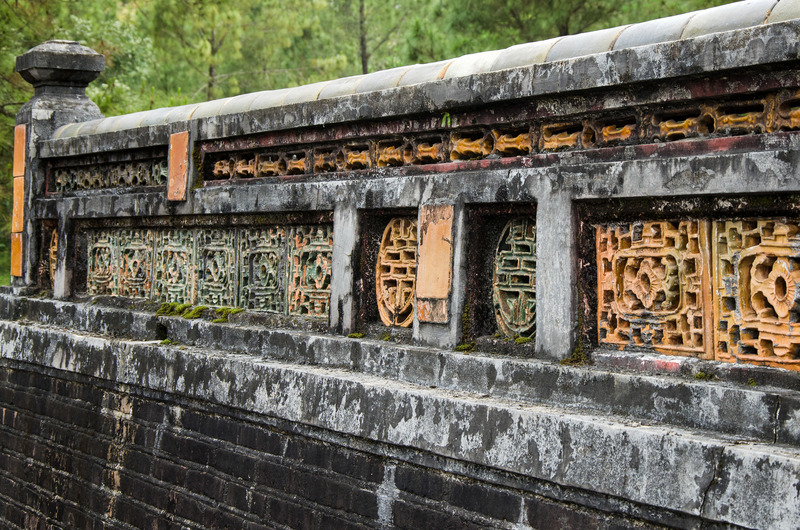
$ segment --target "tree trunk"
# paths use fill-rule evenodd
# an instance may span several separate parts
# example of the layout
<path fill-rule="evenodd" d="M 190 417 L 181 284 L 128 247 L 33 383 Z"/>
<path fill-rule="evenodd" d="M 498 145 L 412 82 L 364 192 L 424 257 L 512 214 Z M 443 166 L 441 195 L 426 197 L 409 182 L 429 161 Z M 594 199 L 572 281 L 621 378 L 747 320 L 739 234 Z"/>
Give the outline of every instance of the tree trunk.
<path fill-rule="evenodd" d="M 369 55 L 367 51 L 366 18 L 365 13 L 365 0 L 359 0 L 359 22 L 360 44 L 360 53 L 362 69 L 362 74 L 366 74 L 370 71 L 368 67 Z"/>

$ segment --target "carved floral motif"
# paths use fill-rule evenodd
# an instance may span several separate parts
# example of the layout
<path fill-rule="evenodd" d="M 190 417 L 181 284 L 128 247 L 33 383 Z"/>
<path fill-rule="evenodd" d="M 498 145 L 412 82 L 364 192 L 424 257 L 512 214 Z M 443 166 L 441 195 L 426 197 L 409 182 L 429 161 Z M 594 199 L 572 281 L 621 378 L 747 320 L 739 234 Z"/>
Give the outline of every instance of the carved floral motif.
<path fill-rule="evenodd" d="M 707 357 L 711 356 L 710 274 L 710 263 L 708 247 L 708 223 L 700 220 L 688 220 L 679 222 L 655 221 L 597 227 L 598 305 L 599 342 L 621 346 L 647 346 L 663 353 Z"/>

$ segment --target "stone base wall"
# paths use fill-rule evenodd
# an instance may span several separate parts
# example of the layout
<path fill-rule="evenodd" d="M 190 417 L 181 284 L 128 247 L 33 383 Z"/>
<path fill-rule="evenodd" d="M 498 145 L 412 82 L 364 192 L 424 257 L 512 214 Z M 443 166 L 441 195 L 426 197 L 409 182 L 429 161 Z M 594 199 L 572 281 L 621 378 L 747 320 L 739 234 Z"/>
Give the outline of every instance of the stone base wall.
<path fill-rule="evenodd" d="M 341 529 L 392 526 L 400 528 L 511 528 L 516 522 L 543 528 L 568 527 L 624 528 L 638 526 L 634 521 L 575 504 L 548 499 L 530 491 L 540 487 L 524 477 L 505 475 L 501 484 L 442 471 L 432 466 L 416 465 L 386 455 L 397 451 L 359 440 L 335 439 L 332 432 L 308 433 L 236 410 L 184 399 L 31 365 L 4 361 L 0 366 L 0 518 L 8 528 L 92 528 L 100 524 L 124 528 L 336 528 Z"/>

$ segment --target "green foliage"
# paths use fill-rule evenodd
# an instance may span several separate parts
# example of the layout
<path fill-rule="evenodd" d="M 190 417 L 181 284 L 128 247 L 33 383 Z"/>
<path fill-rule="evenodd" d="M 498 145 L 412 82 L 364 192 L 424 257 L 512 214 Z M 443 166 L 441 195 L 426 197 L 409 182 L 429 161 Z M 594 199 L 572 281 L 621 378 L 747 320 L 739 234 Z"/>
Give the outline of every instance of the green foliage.
<path fill-rule="evenodd" d="M 365 334 L 360 332 L 354 332 L 347 335 L 348 338 L 359 339 L 364 338 Z"/>
<path fill-rule="evenodd" d="M 530 337 L 518 337 L 513 341 L 518 345 L 527 344 L 532 342 L 532 338 Z"/>
<path fill-rule="evenodd" d="M 177 341 L 174 341 L 168 338 L 163 339 L 165 340 L 160 341 L 160 343 L 158 344 L 165 345 L 177 345 L 181 344 Z"/>
<path fill-rule="evenodd" d="M 752 377 L 748 379 L 747 384 L 749 386 L 757 386 L 758 384 L 756 380 Z"/>
<path fill-rule="evenodd" d="M 476 344 L 475 342 L 468 342 L 457 345 L 454 349 L 454 351 L 461 352 L 470 352 L 475 350 Z"/>
<path fill-rule="evenodd" d="M 713 373 L 708 373 L 701 371 L 699 371 L 695 373 L 694 378 L 697 380 L 713 380 L 715 377 Z"/>

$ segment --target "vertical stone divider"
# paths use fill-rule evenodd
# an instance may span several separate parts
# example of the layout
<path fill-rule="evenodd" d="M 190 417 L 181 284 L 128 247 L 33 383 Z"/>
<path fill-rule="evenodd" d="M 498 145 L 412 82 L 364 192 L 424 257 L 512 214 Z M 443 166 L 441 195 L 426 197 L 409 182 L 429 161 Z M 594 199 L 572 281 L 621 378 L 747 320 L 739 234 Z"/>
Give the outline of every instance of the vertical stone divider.
<path fill-rule="evenodd" d="M 34 200 L 44 196 L 46 189 L 46 167 L 44 162 L 38 158 L 38 141 L 51 138 L 56 129 L 66 124 L 87 121 L 104 117 L 98 107 L 85 95 L 85 89 L 104 69 L 104 56 L 74 41 L 53 40 L 40 44 L 16 58 L 16 71 L 34 87 L 34 96 L 22 106 L 16 116 L 16 125 L 26 125 L 24 169 L 24 205 L 21 235 L 19 239 L 21 267 L 20 274 L 12 276 L 12 284 L 15 288 L 32 287 L 38 283 L 37 275 L 40 243 L 40 222 L 32 216 Z M 72 244 L 75 236 L 69 231 L 72 226 L 69 209 L 59 209 L 59 234 L 54 291 L 56 297 L 66 297 L 71 295 L 72 264 L 74 260 Z"/>
<path fill-rule="evenodd" d="M 536 248 L 537 259 L 536 276 L 537 287 L 536 320 L 536 356 L 554 359 L 562 359 L 570 356 L 576 345 L 578 314 L 577 299 L 577 225 L 574 206 L 569 194 L 562 192 L 554 192 L 537 201 L 536 218 L 537 241 Z"/>
<path fill-rule="evenodd" d="M 334 209 L 333 230 L 333 248 L 331 270 L 331 282 L 329 326 L 334 333 L 348 334 L 355 331 L 357 307 L 356 301 L 355 266 L 359 258 L 356 254 L 357 243 L 360 238 L 360 222 L 358 212 L 351 198 L 337 201 Z"/>
<path fill-rule="evenodd" d="M 462 335 L 461 318 L 464 302 L 464 288 L 466 280 L 465 249 L 465 209 L 462 200 L 454 204 L 420 206 L 418 217 L 418 263 L 416 285 L 416 307 L 414 321 L 414 339 L 422 343 L 443 348 L 451 348 L 458 344 Z"/>

